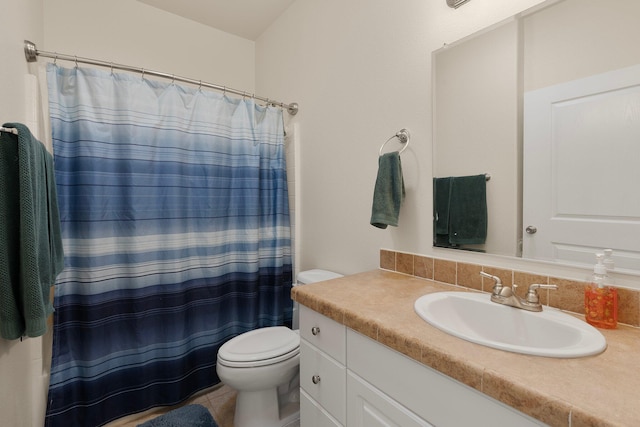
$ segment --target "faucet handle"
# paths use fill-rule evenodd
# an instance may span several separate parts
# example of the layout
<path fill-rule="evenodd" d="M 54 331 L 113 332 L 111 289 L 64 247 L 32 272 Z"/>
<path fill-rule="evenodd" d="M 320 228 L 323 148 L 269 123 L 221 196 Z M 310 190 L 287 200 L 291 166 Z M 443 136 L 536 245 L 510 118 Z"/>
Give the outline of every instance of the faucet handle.
<path fill-rule="evenodd" d="M 494 282 L 494 284 L 492 292 L 494 295 L 499 295 L 503 287 L 501 280 L 499 277 L 489 274 L 481 270 L 480 275 L 486 278 L 492 279 Z"/>
<path fill-rule="evenodd" d="M 501 279 L 498 277 L 490 274 L 483 271 L 481 271 L 480 274 L 481 276 L 494 280 L 495 283 L 497 284 L 501 284 Z"/>
<path fill-rule="evenodd" d="M 538 289 L 550 289 L 557 290 L 559 286 L 552 284 L 531 284 L 528 289 L 526 296 L 526 300 L 527 302 L 536 304 L 539 303 L 539 296 L 537 292 Z"/>

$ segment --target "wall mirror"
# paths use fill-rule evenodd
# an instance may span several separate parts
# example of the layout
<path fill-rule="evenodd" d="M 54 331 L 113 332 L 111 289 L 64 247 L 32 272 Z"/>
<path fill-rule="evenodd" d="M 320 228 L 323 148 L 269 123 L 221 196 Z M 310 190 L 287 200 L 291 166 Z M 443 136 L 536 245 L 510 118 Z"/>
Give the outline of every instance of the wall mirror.
<path fill-rule="evenodd" d="M 636 0 L 550 0 L 501 23 L 459 41 L 447 45 L 433 53 L 433 95 L 434 246 L 477 251 L 500 255 L 551 261 L 569 265 L 584 266 L 595 264 L 595 253 L 607 248 L 613 249 L 616 270 L 640 273 L 640 145 L 640 49 L 636 48 L 640 35 L 637 19 L 640 14 L 640 3 Z M 438 179 L 485 175 L 491 178 L 486 183 L 486 236 L 481 236 L 482 243 L 456 244 L 444 233 L 455 213 L 456 201 L 437 186 Z M 442 222 L 442 207 L 445 203 L 448 221 Z M 466 209 L 457 209 L 460 216 Z"/>

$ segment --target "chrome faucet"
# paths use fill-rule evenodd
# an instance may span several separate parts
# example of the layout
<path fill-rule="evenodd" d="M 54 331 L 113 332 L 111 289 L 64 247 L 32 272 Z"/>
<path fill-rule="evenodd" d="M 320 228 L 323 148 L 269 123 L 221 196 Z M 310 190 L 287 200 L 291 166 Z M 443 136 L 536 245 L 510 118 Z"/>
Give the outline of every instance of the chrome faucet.
<path fill-rule="evenodd" d="M 491 279 L 494 281 L 491 297 L 491 301 L 496 303 L 510 306 L 529 311 L 538 312 L 542 311 L 542 306 L 539 301 L 537 289 L 557 289 L 557 286 L 552 284 L 531 284 L 524 299 L 515 294 L 518 286 L 519 285 L 513 284 L 512 287 L 504 286 L 501 282 L 500 278 L 484 272 L 480 272 L 481 276 Z"/>

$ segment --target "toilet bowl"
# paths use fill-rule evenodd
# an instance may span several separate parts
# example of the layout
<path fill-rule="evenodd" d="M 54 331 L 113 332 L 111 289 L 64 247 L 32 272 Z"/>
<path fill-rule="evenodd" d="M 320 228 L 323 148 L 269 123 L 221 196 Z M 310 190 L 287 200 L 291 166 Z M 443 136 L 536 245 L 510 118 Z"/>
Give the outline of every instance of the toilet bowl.
<path fill-rule="evenodd" d="M 237 391 L 234 427 L 288 427 L 299 426 L 299 350 L 300 338 L 298 332 L 283 326 L 273 326 L 250 331 L 237 336 L 223 344 L 218 352 L 216 369 L 220 380 Z M 312 270 L 298 274 L 299 285 L 339 277 L 339 274 L 323 270 Z M 298 310 L 294 310 L 294 325 L 297 325 Z"/>
<path fill-rule="evenodd" d="M 297 393 L 297 384 L 292 384 L 299 371 L 299 334 L 284 326 L 262 328 L 242 334 L 225 343 L 219 350 L 217 360 L 217 372 L 221 381 L 238 391 L 236 402 L 234 423 L 235 427 L 285 427 L 293 420 L 288 420 L 299 411 L 299 397 Z M 294 400 L 289 396 L 294 391 Z"/>

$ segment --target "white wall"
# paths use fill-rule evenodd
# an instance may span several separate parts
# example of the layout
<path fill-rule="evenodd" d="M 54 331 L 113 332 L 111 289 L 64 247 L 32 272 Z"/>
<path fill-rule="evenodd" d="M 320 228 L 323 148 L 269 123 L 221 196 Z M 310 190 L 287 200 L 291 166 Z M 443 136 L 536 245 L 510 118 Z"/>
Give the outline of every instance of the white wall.
<path fill-rule="evenodd" d="M 527 17 L 523 20 L 524 48 L 524 74 L 523 85 L 526 92 L 561 83 L 635 65 L 640 63 L 640 51 L 637 44 L 640 33 L 638 18 L 640 14 L 640 3 L 636 0 L 618 0 L 612 8 L 612 3 L 599 0 L 566 0 L 559 4 Z M 572 28 L 569 33 L 565 28 Z"/>
<path fill-rule="evenodd" d="M 334 0 L 298 0 L 256 42 L 256 86 L 258 93 L 300 103 L 300 113 L 290 120 L 299 123 L 301 160 L 300 164 L 302 224 L 300 269 L 325 268 L 344 273 L 352 273 L 377 268 L 380 247 L 424 254 L 432 253 L 431 78 L 431 53 L 447 42 L 452 42 L 541 2 L 541 0 L 473 0 L 457 10 L 447 7 L 445 0 L 404 0 L 398 3 L 385 0 L 352 1 Z M 380 230 L 369 225 L 373 188 L 377 171 L 378 149 L 389 137 L 405 126 L 412 134 L 410 147 L 401 155 L 407 195 L 401 210 L 399 227 Z"/>
<path fill-rule="evenodd" d="M 134 0 L 113 0 L 109 1 L 85 0 L 45 0 L 44 5 L 44 45 L 37 47 L 43 50 L 115 62 L 209 82 L 242 90 L 253 91 L 255 82 L 254 42 L 203 25 L 160 10 Z M 74 63 L 60 62 L 64 66 L 71 67 Z"/>

